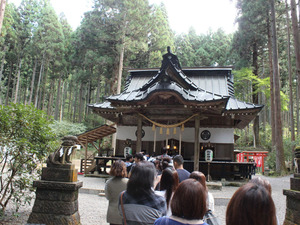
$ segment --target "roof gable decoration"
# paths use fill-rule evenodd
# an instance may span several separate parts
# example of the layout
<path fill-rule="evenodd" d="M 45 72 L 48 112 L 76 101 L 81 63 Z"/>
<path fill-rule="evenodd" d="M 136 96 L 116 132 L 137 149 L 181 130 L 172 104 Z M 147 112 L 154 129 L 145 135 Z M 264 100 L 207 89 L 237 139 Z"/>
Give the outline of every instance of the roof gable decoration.
<path fill-rule="evenodd" d="M 137 87 L 136 89 L 128 91 L 124 91 L 120 94 L 108 97 L 107 100 L 111 102 L 118 102 L 120 101 L 125 103 L 142 102 L 147 99 L 155 93 L 161 93 L 165 94 L 166 91 L 172 93 L 184 101 L 194 102 L 198 104 L 202 102 L 206 102 L 218 100 L 224 100 L 226 103 L 229 97 L 229 96 L 222 95 L 214 93 L 204 90 L 200 88 L 195 84 L 184 74 L 182 70 L 178 59 L 176 55 L 172 54 L 168 46 L 168 53 L 163 56 L 162 66 L 161 67 L 157 74 L 141 87 Z"/>
<path fill-rule="evenodd" d="M 171 62 L 173 64 L 175 68 L 181 70 L 180 62 L 179 61 L 176 55 L 172 54 L 170 48 L 170 46 L 168 46 L 167 49 L 167 54 L 163 55 L 162 68 L 163 66 L 163 65 L 167 63 L 167 62 Z"/>
<path fill-rule="evenodd" d="M 184 88 L 184 89 L 195 90 L 199 89 L 182 71 L 180 63 L 176 55 L 172 54 L 170 50 L 170 49 L 169 45 L 167 49 L 168 51 L 169 52 L 164 55 L 163 56 L 162 65 L 159 71 L 156 76 L 149 80 L 145 85 L 140 88 L 140 90 L 145 90 L 147 89 L 154 84 L 160 82 L 165 83 L 169 83 L 174 82 L 178 84 Z"/>
<path fill-rule="evenodd" d="M 142 102 L 150 97 L 152 94 L 157 93 L 165 92 L 174 93 L 177 97 L 182 99 L 183 101 L 194 102 L 198 104 L 202 102 L 206 102 L 219 100 L 223 100 L 225 106 L 230 96 L 213 93 L 209 91 L 204 90 L 200 88 L 195 84 L 182 72 L 180 64 L 176 55 L 172 54 L 168 47 L 168 53 L 163 56 L 162 66 L 158 73 L 153 77 L 145 84 L 141 87 L 134 90 L 126 91 L 126 90 L 121 93 L 117 95 L 110 96 L 106 99 L 111 102 L 118 102 L 120 101 L 125 103 Z"/>

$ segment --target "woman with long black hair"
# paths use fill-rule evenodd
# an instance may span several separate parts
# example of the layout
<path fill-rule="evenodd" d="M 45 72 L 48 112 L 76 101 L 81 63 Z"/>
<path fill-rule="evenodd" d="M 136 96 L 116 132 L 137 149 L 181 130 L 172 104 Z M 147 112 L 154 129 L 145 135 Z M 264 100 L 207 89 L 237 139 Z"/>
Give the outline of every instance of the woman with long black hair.
<path fill-rule="evenodd" d="M 155 194 L 153 189 L 154 185 L 154 181 L 156 177 L 156 172 L 154 164 L 146 161 L 138 162 L 131 170 L 131 175 L 128 182 L 126 191 L 121 193 L 119 199 L 119 211 L 123 217 L 124 224 L 131 225 L 152 225 L 156 219 L 162 216 L 166 215 L 166 202 L 164 197 Z"/>

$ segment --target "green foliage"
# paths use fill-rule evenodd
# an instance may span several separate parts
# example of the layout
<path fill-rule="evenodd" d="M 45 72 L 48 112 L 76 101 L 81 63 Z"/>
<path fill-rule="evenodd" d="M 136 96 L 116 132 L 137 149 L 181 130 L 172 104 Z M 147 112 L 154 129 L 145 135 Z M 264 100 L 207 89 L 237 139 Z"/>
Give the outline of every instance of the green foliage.
<path fill-rule="evenodd" d="M 29 203 L 32 196 L 29 195 L 32 183 L 32 181 L 38 178 L 38 173 L 37 169 L 40 164 L 44 162 L 45 158 L 51 150 L 51 145 L 55 139 L 55 136 L 48 125 L 53 121 L 47 119 L 46 114 L 42 111 L 38 110 L 32 105 L 25 106 L 21 104 L 12 104 L 8 106 L 0 106 L 0 167 L 1 171 L 0 178 L 1 182 L 0 191 L 1 196 L 0 203 L 0 211 L 4 211 L 9 201 L 13 201 L 18 206 Z"/>
<path fill-rule="evenodd" d="M 149 48 L 148 52 L 149 56 L 147 64 L 148 67 L 160 67 L 162 58 L 162 55 L 166 53 L 166 47 L 169 46 L 173 52 L 175 48 L 174 41 L 174 35 L 170 28 L 167 12 L 164 4 L 158 5 L 153 5 L 151 9 L 150 19 L 152 24 L 149 24 L 148 44 Z"/>
<path fill-rule="evenodd" d="M 252 1 L 244 0 L 238 0 L 236 6 L 237 6 L 238 14 L 237 20 L 238 26 L 238 31 L 234 35 L 232 45 L 232 50 L 236 56 L 234 64 L 238 70 L 243 67 L 248 67 L 252 66 L 253 60 L 253 53 L 258 51 L 259 56 L 263 54 L 267 41 L 267 35 L 268 27 L 267 22 L 269 9 L 269 5 L 263 0 Z"/>
<path fill-rule="evenodd" d="M 253 135 L 251 131 L 250 131 L 252 128 L 252 123 L 251 126 L 247 127 L 242 130 L 238 129 L 235 130 L 235 134 L 239 136 L 240 136 L 236 142 L 235 144 L 235 148 L 238 149 L 243 149 L 247 147 L 253 146 Z"/>
<path fill-rule="evenodd" d="M 294 157 L 293 149 L 297 144 L 298 143 L 299 145 L 300 140 L 294 141 L 294 142 L 290 140 L 290 137 L 285 137 L 284 139 L 283 137 L 284 153 L 284 157 L 286 161 L 286 163 L 288 163 L 292 164 Z M 270 151 L 267 158 L 267 163 L 269 167 L 270 170 L 276 170 L 276 152 L 274 151 Z"/>
<path fill-rule="evenodd" d="M 243 99 L 242 100 L 251 102 L 251 98 L 253 94 L 263 93 L 266 97 L 268 101 L 267 100 L 268 105 L 270 101 L 270 79 L 269 77 L 265 78 L 260 78 L 258 77 L 254 74 L 253 73 L 251 68 L 246 68 L 244 67 L 239 70 L 235 70 L 233 71 L 235 80 L 235 88 L 236 92 L 235 96 L 239 99 Z M 281 102 L 282 110 L 284 111 L 288 111 L 289 105 L 289 99 L 288 94 L 286 94 L 282 91 L 280 92 L 281 96 Z M 257 86 L 255 91 L 250 90 L 244 87 L 250 87 L 253 85 Z"/>
<path fill-rule="evenodd" d="M 55 121 L 49 126 L 58 138 L 63 138 L 64 136 L 71 135 L 77 135 L 82 133 L 86 131 L 87 129 L 85 125 L 78 123 L 74 123 L 67 121 Z"/>
<path fill-rule="evenodd" d="M 197 35 L 193 28 L 191 28 L 188 34 L 183 34 L 176 36 L 175 42 L 176 48 L 176 54 L 177 54 L 182 66 L 188 66 L 186 67 L 197 66 L 225 66 L 232 65 L 233 61 L 231 59 L 230 55 L 231 55 L 230 51 L 232 42 L 232 35 L 230 34 L 228 35 L 221 29 L 215 32 L 210 31 L 205 35 Z"/>

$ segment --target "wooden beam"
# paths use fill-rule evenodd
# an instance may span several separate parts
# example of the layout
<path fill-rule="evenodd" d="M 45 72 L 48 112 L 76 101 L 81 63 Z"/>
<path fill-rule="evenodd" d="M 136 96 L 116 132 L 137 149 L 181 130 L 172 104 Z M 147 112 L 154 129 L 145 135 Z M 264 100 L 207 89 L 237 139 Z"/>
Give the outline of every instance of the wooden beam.
<path fill-rule="evenodd" d="M 196 116 L 195 119 L 195 132 L 194 149 L 194 171 L 199 171 L 199 163 L 200 151 L 199 136 L 200 120 L 200 116 Z"/>
<path fill-rule="evenodd" d="M 92 145 L 96 148 L 99 153 L 100 149 L 98 149 L 96 145 L 95 146 L 94 142 L 91 142 Z"/>
<path fill-rule="evenodd" d="M 87 154 L 88 140 L 86 141 L 85 154 L 85 161 L 84 170 L 84 174 L 87 174 Z"/>
<path fill-rule="evenodd" d="M 142 144 L 142 117 L 139 115 L 137 115 L 137 136 L 136 149 L 136 153 L 141 152 Z"/>

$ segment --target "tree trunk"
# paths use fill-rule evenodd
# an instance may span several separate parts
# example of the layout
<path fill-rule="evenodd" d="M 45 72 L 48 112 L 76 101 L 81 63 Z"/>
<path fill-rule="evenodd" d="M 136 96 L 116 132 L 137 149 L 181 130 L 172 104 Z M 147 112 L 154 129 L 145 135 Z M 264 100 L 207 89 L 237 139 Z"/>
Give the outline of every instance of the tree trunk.
<path fill-rule="evenodd" d="M 78 122 L 81 123 L 82 121 L 82 115 L 83 99 L 83 82 L 80 83 L 79 96 L 79 108 L 78 112 L 79 110 L 78 118 Z"/>
<path fill-rule="evenodd" d="M 62 86 L 63 89 L 62 94 L 63 94 L 62 99 L 61 109 L 60 116 L 60 121 L 62 121 L 64 117 L 65 112 L 64 114 L 65 109 L 64 111 L 65 107 L 65 103 L 67 98 L 67 81 L 65 81 Z"/>
<path fill-rule="evenodd" d="M 61 87 L 61 83 L 62 77 L 61 79 L 61 74 L 60 74 L 58 82 L 57 90 L 56 103 L 55 108 L 55 112 L 54 119 L 57 120 L 58 120 L 59 116 L 60 106 L 60 99 L 61 95 L 60 97 Z"/>
<path fill-rule="evenodd" d="M 6 95 L 5 104 L 7 107 L 9 100 L 9 93 L 11 81 L 11 79 L 13 68 L 13 64 L 11 63 L 9 75 L 8 80 L 7 88 Z"/>
<path fill-rule="evenodd" d="M 114 95 L 117 94 L 117 85 L 118 79 L 119 65 L 118 60 L 120 60 L 120 56 L 119 55 L 115 57 L 115 61 L 113 65 L 113 76 L 110 83 L 110 94 Z"/>
<path fill-rule="evenodd" d="M 268 15 L 267 20 L 268 38 L 268 49 L 269 61 L 270 79 L 270 117 L 271 121 L 270 122 L 271 126 L 272 138 L 272 151 L 275 151 L 276 140 L 275 135 L 275 128 L 276 130 L 275 123 L 275 114 L 274 89 L 273 69 L 272 54 L 272 45 L 271 34 L 269 17 Z"/>
<path fill-rule="evenodd" d="M 8 46 L 4 46 L 3 51 L 3 57 L 1 62 L 0 73 L 0 105 L 2 105 L 2 78 L 3 72 L 5 61 L 6 51 L 8 50 Z"/>
<path fill-rule="evenodd" d="M 27 99 L 28 87 L 27 83 L 28 79 L 26 76 L 25 82 L 24 93 L 23 99 L 24 105 L 27 105 Z"/>
<path fill-rule="evenodd" d="M 68 93 L 69 91 L 69 95 L 68 108 L 68 117 L 70 120 L 71 122 L 72 116 L 71 108 L 72 104 L 72 92 L 73 94 L 72 85 L 72 80 L 71 80 L 68 86 L 69 86 Z"/>
<path fill-rule="evenodd" d="M 300 4 L 300 0 L 298 0 L 298 18 L 300 18 Z M 299 19 L 298 24 L 298 28 L 300 33 L 300 19 Z"/>
<path fill-rule="evenodd" d="M 45 75 L 41 77 L 41 87 L 43 88 L 39 88 L 39 93 L 38 97 L 37 108 L 40 109 L 44 110 L 44 101 L 47 90 L 46 89 L 46 77 Z M 46 74 L 43 72 L 45 71 L 45 67 L 43 66 L 42 74 Z"/>
<path fill-rule="evenodd" d="M 47 94 L 48 89 L 46 89 L 47 80 L 48 76 L 48 67 L 46 64 L 43 68 L 43 72 L 44 76 L 43 75 L 42 77 L 42 81 L 43 79 L 42 84 L 43 84 L 41 94 L 40 96 L 42 96 L 41 99 L 40 101 L 39 99 L 38 107 L 42 102 L 42 107 L 41 107 L 43 111 L 46 111 L 46 105 L 47 107 L 46 101 L 46 97 L 48 93 Z M 46 67 L 46 72 L 45 70 Z M 44 80 L 43 78 L 44 77 Z"/>
<path fill-rule="evenodd" d="M 77 103 L 78 93 L 79 91 L 76 86 L 78 86 L 76 84 L 74 85 L 75 89 L 74 87 L 75 93 L 75 98 L 73 104 L 73 110 L 74 108 L 73 113 L 73 123 L 77 122 L 76 121 L 76 116 L 77 106 L 78 104 Z"/>
<path fill-rule="evenodd" d="M 20 75 L 22 64 L 22 57 L 20 57 L 19 65 L 18 67 L 17 80 L 16 84 L 15 93 L 14 103 L 17 103 L 18 97 L 19 88 L 20 82 Z"/>
<path fill-rule="evenodd" d="M 300 114 L 299 110 L 300 112 L 299 105 L 299 99 L 296 99 L 296 116 L 297 132 L 297 137 L 299 137 L 300 135 L 299 136 L 300 129 L 299 131 L 300 127 L 300 122 L 299 120 Z M 300 89 L 296 88 L 296 96 L 299 96 L 299 90 Z"/>
<path fill-rule="evenodd" d="M 101 82 L 101 77 L 99 76 L 98 75 L 97 82 L 96 97 L 96 103 L 99 103 L 100 101 L 100 90 L 101 86 L 100 88 Z"/>
<path fill-rule="evenodd" d="M 87 89 L 88 87 L 87 93 L 88 91 L 87 96 L 87 98 L 85 106 L 86 110 L 86 117 L 89 113 L 89 109 L 88 104 L 92 103 L 91 102 L 91 98 L 92 92 L 91 94 L 92 90 L 91 85 L 91 80 L 89 80 L 88 85 Z"/>
<path fill-rule="evenodd" d="M 0 34 L 2 37 L 2 31 L 1 33 L 3 22 L 5 12 L 6 0 L 1 0 L 0 9 Z"/>
<path fill-rule="evenodd" d="M 39 89 L 41 81 L 43 68 L 44 64 L 44 57 L 45 53 L 44 53 L 40 68 L 39 77 L 36 89 L 35 98 L 35 104 L 34 104 L 37 109 L 38 103 L 39 93 Z"/>
<path fill-rule="evenodd" d="M 295 0 L 291 0 L 291 10 L 292 26 L 294 41 L 294 45 L 296 60 L 296 64 L 297 82 L 298 82 L 297 87 L 298 91 L 297 100 L 297 105 L 299 105 L 300 95 L 300 43 L 299 34 L 297 17 L 296 10 L 296 5 Z M 297 122 L 297 135 L 299 138 L 299 122 Z M 297 121 L 299 121 L 299 117 L 298 116 Z M 299 110 L 299 109 L 300 108 L 296 109 Z"/>
<path fill-rule="evenodd" d="M 286 169 L 285 166 L 284 152 L 283 145 L 282 129 L 281 110 L 280 87 L 280 76 L 279 67 L 278 56 L 277 39 L 276 26 L 275 9 L 275 5 L 274 0 L 269 0 L 270 2 L 271 14 L 271 19 L 272 41 L 272 47 L 273 71 L 274 81 L 275 107 L 276 115 L 275 113 L 276 127 L 275 131 L 276 139 L 276 172 L 280 174 L 284 174 Z"/>
<path fill-rule="evenodd" d="M 18 66 L 19 58 L 18 58 L 15 71 L 14 74 L 16 75 L 12 77 L 13 81 L 11 92 L 10 99 L 10 100 L 12 103 L 15 95 L 15 90 L 17 89 L 15 89 L 17 81 L 18 68 L 19 68 Z"/>
<path fill-rule="evenodd" d="M 50 117 L 52 113 L 52 104 L 53 100 L 54 84 L 54 78 L 51 82 L 50 87 L 50 92 L 48 98 L 48 102 L 47 113 L 48 117 Z"/>
<path fill-rule="evenodd" d="M 31 104 L 32 100 L 34 87 L 35 79 L 36 72 L 37 66 L 37 59 L 35 59 L 34 67 L 32 76 L 31 85 L 30 95 L 29 99 L 28 104 Z"/>
<path fill-rule="evenodd" d="M 254 140 L 255 140 L 253 144 L 254 144 L 254 147 L 258 146 L 260 142 L 259 137 L 259 116 L 257 115 L 254 120 L 253 124 Z M 256 42 L 254 42 L 253 47 L 253 74 L 255 74 L 255 76 L 258 76 L 258 53 L 257 46 Z M 257 88 L 257 84 L 252 84 L 252 92 L 253 92 L 252 96 L 252 100 L 254 104 L 258 104 L 258 93 L 256 93 Z"/>
<path fill-rule="evenodd" d="M 122 76 L 123 66 L 124 56 L 125 46 L 124 41 L 122 44 L 119 60 L 118 78 L 117 81 L 117 94 L 120 94 L 121 92 Z"/>
<path fill-rule="evenodd" d="M 292 69 L 291 61 L 291 57 L 290 38 L 290 25 L 289 27 L 290 20 L 288 11 L 288 5 L 287 0 L 285 0 L 286 6 L 286 17 L 287 35 L 287 45 L 288 63 L 289 82 L 289 93 L 290 109 L 289 113 L 290 119 L 291 137 L 291 141 L 295 141 L 295 136 L 294 121 L 293 108 L 294 108 L 293 99 L 293 95 L 292 74 L 291 67 Z"/>

